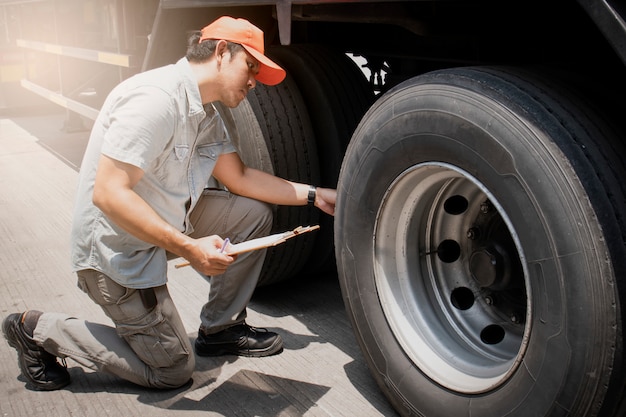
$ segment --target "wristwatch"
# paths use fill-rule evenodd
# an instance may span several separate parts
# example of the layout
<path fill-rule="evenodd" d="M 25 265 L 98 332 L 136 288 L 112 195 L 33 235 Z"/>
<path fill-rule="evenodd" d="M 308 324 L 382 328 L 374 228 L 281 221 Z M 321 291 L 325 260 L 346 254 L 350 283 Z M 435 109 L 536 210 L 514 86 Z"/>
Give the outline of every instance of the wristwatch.
<path fill-rule="evenodd" d="M 312 185 L 310 185 L 309 188 L 307 200 L 308 205 L 313 206 L 315 202 L 316 196 L 316 187 Z"/>

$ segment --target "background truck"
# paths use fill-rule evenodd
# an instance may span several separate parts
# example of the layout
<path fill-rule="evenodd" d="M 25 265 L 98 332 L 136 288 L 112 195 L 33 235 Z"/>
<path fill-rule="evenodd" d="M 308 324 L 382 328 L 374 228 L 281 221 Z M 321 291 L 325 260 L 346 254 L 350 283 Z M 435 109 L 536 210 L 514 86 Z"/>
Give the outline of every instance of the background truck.
<path fill-rule="evenodd" d="M 276 208 L 276 232 L 304 224 L 321 224 L 320 232 L 291 241 L 268 253 L 260 285 L 337 270 L 347 312 L 373 376 L 400 415 L 436 417 L 567 416 L 625 416 L 626 370 L 624 344 L 626 289 L 625 85 L 626 75 L 626 4 L 617 0 L 457 1 L 71 0 L 1 1 L 4 65 L 13 65 L 18 47 L 25 63 L 17 94 L 14 66 L 2 87 L 16 100 L 33 93 L 68 108 L 67 129 L 79 128 L 86 119 L 94 119 L 107 93 L 115 84 L 135 73 L 174 62 L 185 53 L 187 35 L 223 14 L 249 19 L 265 30 L 268 55 L 288 69 L 287 81 L 276 87 L 258 86 L 237 109 L 220 109 L 246 163 L 291 179 L 339 189 L 335 219 L 308 208 Z M 4 93 L 5 106 L 13 105 Z"/>

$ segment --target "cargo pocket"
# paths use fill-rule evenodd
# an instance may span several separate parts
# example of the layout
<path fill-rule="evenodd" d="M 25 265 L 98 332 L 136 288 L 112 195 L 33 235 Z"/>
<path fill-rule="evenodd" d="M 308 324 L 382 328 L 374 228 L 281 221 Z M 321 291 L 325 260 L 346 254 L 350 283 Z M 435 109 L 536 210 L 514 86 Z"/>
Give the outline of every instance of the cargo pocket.
<path fill-rule="evenodd" d="M 142 317 L 128 322 L 122 325 L 118 325 L 117 330 L 118 334 L 127 341 L 140 359 L 148 365 L 154 368 L 163 368 L 170 367 L 186 359 L 189 355 L 186 345 L 182 342 L 181 337 L 164 317 L 161 311 L 161 307 L 159 305 Z"/>

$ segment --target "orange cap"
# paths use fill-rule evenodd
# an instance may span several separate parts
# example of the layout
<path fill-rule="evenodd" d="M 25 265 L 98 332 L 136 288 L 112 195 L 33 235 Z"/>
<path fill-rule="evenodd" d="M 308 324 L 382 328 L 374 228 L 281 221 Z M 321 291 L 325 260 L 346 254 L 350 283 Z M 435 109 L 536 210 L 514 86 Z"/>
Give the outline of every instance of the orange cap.
<path fill-rule="evenodd" d="M 199 42 L 210 39 L 217 40 L 225 40 L 240 44 L 255 58 L 260 62 L 259 73 L 255 76 L 256 80 L 267 85 L 275 85 L 284 80 L 286 73 L 284 69 L 264 55 L 264 44 L 263 31 L 246 20 L 241 18 L 237 19 L 227 16 L 223 16 L 208 25 L 201 30 L 201 37 Z"/>

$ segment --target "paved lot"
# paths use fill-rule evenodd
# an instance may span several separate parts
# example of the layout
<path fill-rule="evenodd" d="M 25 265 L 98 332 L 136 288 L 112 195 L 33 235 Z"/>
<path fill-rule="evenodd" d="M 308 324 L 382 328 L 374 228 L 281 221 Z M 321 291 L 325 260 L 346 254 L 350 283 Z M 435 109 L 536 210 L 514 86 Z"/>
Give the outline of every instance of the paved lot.
<path fill-rule="evenodd" d="M 63 390 L 52 392 L 39 392 L 28 389 L 25 381 L 19 374 L 15 351 L 2 339 L 0 344 L 0 415 L 5 416 L 179 416 L 396 416 L 374 382 L 363 360 L 346 317 L 336 277 L 331 275 L 259 289 L 251 302 L 248 323 L 281 332 L 286 347 L 282 354 L 267 358 L 240 358 L 232 356 L 198 359 L 192 385 L 173 391 L 156 391 L 145 389 L 106 375 L 93 372 L 68 359 L 72 383 Z M 69 231 L 78 165 L 86 142 L 87 132 L 61 133 L 64 114 L 40 114 L 28 117 L 0 116 L 0 307 L 2 318 L 10 313 L 31 309 L 65 312 L 91 321 L 108 324 L 107 318 L 76 286 L 69 264 Z M 208 292 L 208 284 L 190 269 L 175 269 L 170 266 L 170 290 L 186 326 L 190 339 L 195 339 L 199 322 L 198 314 Z"/>

